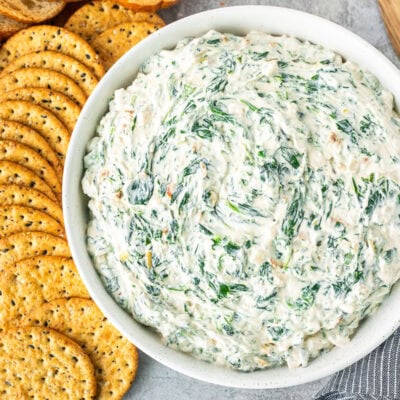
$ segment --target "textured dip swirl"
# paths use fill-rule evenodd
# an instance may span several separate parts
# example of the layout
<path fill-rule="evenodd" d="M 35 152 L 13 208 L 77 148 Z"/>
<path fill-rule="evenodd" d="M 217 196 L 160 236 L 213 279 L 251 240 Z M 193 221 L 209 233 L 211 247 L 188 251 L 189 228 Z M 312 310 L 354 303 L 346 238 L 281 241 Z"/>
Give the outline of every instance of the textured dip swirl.
<path fill-rule="evenodd" d="M 400 276 L 399 250 L 400 224 L 400 118 L 393 110 L 393 99 L 374 76 L 323 47 L 289 37 L 277 37 L 256 31 L 242 37 L 211 31 L 203 37 L 181 41 L 173 51 L 163 51 L 149 59 L 128 88 L 117 90 L 85 157 L 84 191 L 90 198 L 91 217 L 87 233 L 88 248 L 107 289 L 121 306 L 132 314 L 135 319 L 157 331 L 166 345 L 208 361 L 244 371 L 287 363 L 288 367 L 305 366 L 311 358 L 334 346 L 346 343 L 363 318 L 374 311 Z"/>

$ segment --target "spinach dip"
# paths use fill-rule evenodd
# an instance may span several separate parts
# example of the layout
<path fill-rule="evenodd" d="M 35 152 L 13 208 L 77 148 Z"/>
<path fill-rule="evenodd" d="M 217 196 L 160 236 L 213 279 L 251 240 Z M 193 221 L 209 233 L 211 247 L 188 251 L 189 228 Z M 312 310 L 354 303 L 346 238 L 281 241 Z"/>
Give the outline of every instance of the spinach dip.
<path fill-rule="evenodd" d="M 89 197 L 90 219 L 87 232 L 87 244 L 95 265 L 108 291 L 137 321 L 156 330 L 166 345 L 207 361 L 246 371 L 284 364 L 290 367 L 306 366 L 310 359 L 334 346 L 346 344 L 364 317 L 374 312 L 400 276 L 400 117 L 393 109 L 393 98 L 372 75 L 328 49 L 291 37 L 253 32 L 244 37 L 210 31 L 202 37 L 181 41 L 175 49 L 158 53 L 145 62 L 130 87 L 116 91 L 89 147 L 85 158 L 84 191 Z"/>

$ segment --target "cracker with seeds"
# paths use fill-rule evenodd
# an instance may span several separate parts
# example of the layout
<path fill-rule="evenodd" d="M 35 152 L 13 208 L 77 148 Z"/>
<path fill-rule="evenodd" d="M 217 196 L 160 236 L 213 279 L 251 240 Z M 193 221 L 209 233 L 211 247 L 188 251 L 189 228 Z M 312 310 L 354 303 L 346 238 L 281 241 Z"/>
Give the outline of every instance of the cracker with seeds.
<path fill-rule="evenodd" d="M 0 185 L 14 184 L 26 188 L 34 189 L 39 191 L 54 201 L 58 201 L 57 198 L 49 186 L 37 175 L 29 169 L 19 164 L 13 162 L 7 161 L 0 161 Z"/>
<path fill-rule="evenodd" d="M 160 26 L 165 26 L 165 21 L 155 13 L 143 12 L 136 12 L 130 9 L 124 7 L 114 1 L 106 0 L 90 2 L 78 9 L 75 13 L 71 15 L 65 25 L 66 28 L 79 35 L 90 43 L 92 42 L 94 38 L 106 30 L 124 22 L 147 22 L 154 23 Z"/>
<path fill-rule="evenodd" d="M 0 272 L 9 269 L 17 262 L 24 259 L 39 256 L 50 255 L 66 257 L 71 257 L 67 241 L 59 237 L 43 232 L 19 232 L 0 239 Z"/>
<path fill-rule="evenodd" d="M 54 115 L 44 108 L 40 106 L 24 101 L 6 101 L 1 103 L 0 104 L 0 118 L 19 122 L 34 129 L 44 137 L 52 148 L 57 154 L 61 163 L 64 163 L 70 137 L 68 130 L 65 127 Z"/>
<path fill-rule="evenodd" d="M 6 206 L 2 205 L 0 208 L 0 238 L 14 233 L 32 231 L 37 231 L 46 232 L 60 237 L 65 238 L 65 234 L 63 226 L 61 224 L 44 212 L 38 210 L 30 207 L 15 205 Z"/>
<path fill-rule="evenodd" d="M 58 256 L 38 256 L 17 262 L 14 266 L 0 275 L 0 323 L 0 329 L 7 326 L 20 324 L 20 319 L 31 312 L 31 311 L 45 303 L 59 298 L 78 297 L 84 297 L 88 299 L 89 295 L 79 275 L 75 265 L 72 259 Z"/>
<path fill-rule="evenodd" d="M 32 148 L 17 141 L 6 139 L 0 139 L 0 160 L 5 160 L 18 163 L 32 170 L 52 187 L 55 193 L 61 193 L 61 189 L 60 184 L 61 180 L 62 170 L 55 170 L 43 156 Z"/>
<path fill-rule="evenodd" d="M 28 146 L 37 152 L 48 161 L 51 166 L 57 171 L 63 171 L 63 166 L 60 161 L 55 152 L 48 143 L 39 133 L 27 126 L 17 122 L 13 121 L 0 119 L 0 140 L 12 140 Z"/>
<path fill-rule="evenodd" d="M 0 91 L 9 91 L 24 88 L 47 88 L 62 93 L 68 97 L 79 106 L 82 107 L 85 102 L 87 97 L 81 88 L 71 79 L 65 75 L 50 69 L 30 67 L 18 69 L 0 77 Z"/>
<path fill-rule="evenodd" d="M 138 364 L 138 355 L 136 347 L 120 334 L 105 317 L 92 300 L 74 297 L 69 299 L 57 299 L 33 309 L 28 315 L 21 320 L 21 325 L 44 326 L 54 329 L 70 338 L 81 346 L 90 358 L 94 366 L 98 385 L 97 395 L 99 400 L 104 399 L 114 400 L 121 399 L 129 389 L 135 377 Z"/>
<path fill-rule="evenodd" d="M 53 51 L 39 51 L 41 52 L 27 54 L 19 57 L 6 66 L 0 74 L 1 77 L 6 74 L 19 69 L 32 67 L 49 69 L 63 74 L 68 77 L 78 85 L 87 96 L 89 96 L 96 86 L 98 82 L 98 80 L 94 74 L 83 64 L 75 59 L 64 54 Z"/>
<path fill-rule="evenodd" d="M 60 200 L 61 200 L 61 176 L 59 176 L 62 171 L 58 174 L 44 158 L 38 153 L 29 147 L 17 142 L 10 140 L 0 140 L 0 161 L 10 161 L 22 165 L 31 170 L 46 182 Z"/>
<path fill-rule="evenodd" d="M 139 42 L 163 26 L 147 22 L 127 22 L 115 26 L 106 30 L 95 38 L 92 43 L 93 47 L 99 55 L 103 62 L 106 69 L 107 70 L 124 54 Z"/>
<path fill-rule="evenodd" d="M 104 74 L 104 68 L 98 56 L 89 44 L 76 34 L 63 28 L 47 25 L 38 25 L 20 31 L 7 40 L 0 49 L 0 70 L 4 69 L 7 64 L 19 57 L 26 54 L 47 50 L 56 51 L 76 59 L 89 68 L 99 80 Z"/>
<path fill-rule="evenodd" d="M 13 205 L 29 207 L 41 211 L 57 221 L 60 225 L 64 226 L 63 214 L 60 206 L 55 202 L 41 192 L 35 189 L 27 187 L 19 186 L 15 184 L 0 184 L 0 206 L 9 206 Z"/>
<path fill-rule="evenodd" d="M 54 330 L 40 327 L 19 327 L 10 329 L 0 334 L 0 392 L 3 399 L 41 399 L 74 400 L 93 400 L 96 394 L 96 382 L 94 374 L 94 368 L 89 358 L 80 346 L 65 336 Z"/>
<path fill-rule="evenodd" d="M 66 96 L 62 93 L 43 88 L 19 88 L 11 91 L 0 93 L 0 102 L 10 100 L 21 100 L 30 102 L 36 104 L 45 108 L 51 112 L 63 123 L 71 134 L 73 130 L 80 113 L 81 108 Z"/>
<path fill-rule="evenodd" d="M 180 0 L 118 0 L 116 1 L 125 7 L 129 8 L 135 11 L 146 11 L 155 12 L 161 8 L 165 8 L 170 7 L 176 4 Z"/>

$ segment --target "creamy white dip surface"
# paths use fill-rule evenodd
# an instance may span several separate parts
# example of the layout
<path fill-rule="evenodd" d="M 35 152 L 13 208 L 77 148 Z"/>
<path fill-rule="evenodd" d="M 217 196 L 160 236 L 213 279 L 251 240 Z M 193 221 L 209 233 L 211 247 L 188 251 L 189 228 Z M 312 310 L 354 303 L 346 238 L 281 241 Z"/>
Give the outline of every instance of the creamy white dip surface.
<path fill-rule="evenodd" d="M 288 367 L 306 366 L 309 360 L 334 346 L 346 343 L 363 318 L 374 311 L 400 276 L 399 248 L 400 224 L 400 117 L 393 110 L 393 99 L 374 76 L 323 47 L 290 37 L 253 32 L 244 37 L 210 31 L 201 38 L 182 40 L 174 50 L 161 52 L 149 59 L 128 88 L 117 90 L 90 144 L 85 158 L 84 191 L 89 197 L 91 215 L 87 233 L 87 244 L 95 265 L 109 293 L 138 321 L 156 330 L 166 345 L 208 361 L 247 371 L 288 363 Z"/>

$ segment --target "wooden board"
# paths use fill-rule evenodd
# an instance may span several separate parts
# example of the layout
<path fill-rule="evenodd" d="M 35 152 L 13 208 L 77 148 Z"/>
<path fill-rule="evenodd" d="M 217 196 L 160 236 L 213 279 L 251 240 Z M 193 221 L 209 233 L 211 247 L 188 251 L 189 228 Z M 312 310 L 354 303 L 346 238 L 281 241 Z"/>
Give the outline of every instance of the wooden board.
<path fill-rule="evenodd" d="M 400 55 L 400 0 L 379 0 L 379 4 L 383 20 L 384 20 L 389 36 L 394 47 L 398 55 Z"/>

